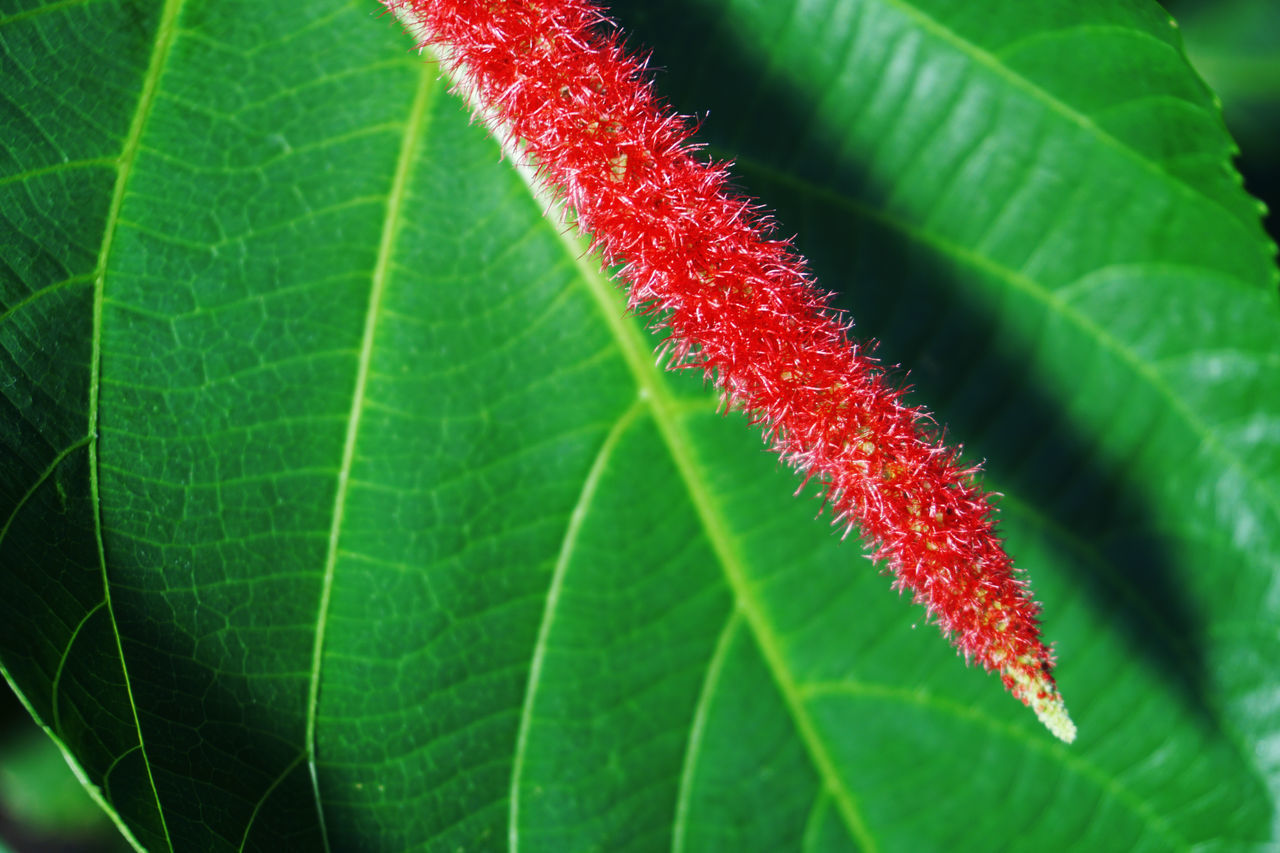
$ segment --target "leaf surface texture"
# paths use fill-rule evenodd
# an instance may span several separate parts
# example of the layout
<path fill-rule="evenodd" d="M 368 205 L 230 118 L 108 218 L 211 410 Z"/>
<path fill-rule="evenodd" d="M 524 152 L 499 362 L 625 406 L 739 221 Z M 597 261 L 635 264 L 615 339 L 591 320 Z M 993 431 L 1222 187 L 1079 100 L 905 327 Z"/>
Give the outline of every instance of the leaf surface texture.
<path fill-rule="evenodd" d="M 1280 329 L 1273 251 L 1235 174 L 1215 101 L 1183 58 L 1178 33 L 1154 3 L 1014 4 L 941 0 L 621 2 L 613 10 L 634 44 L 653 47 L 661 91 L 683 112 L 698 111 L 713 156 L 735 158 L 742 186 L 765 200 L 857 322 L 1001 492 L 1001 529 L 1041 601 L 1080 741 L 1059 745 L 987 675 L 967 667 L 849 541 L 813 522 L 817 506 L 735 415 L 722 416 L 696 378 L 655 368 L 651 341 L 575 235 L 566 232 L 374 2 L 9 2 L 0 7 L 0 205 L 4 243 L 0 283 L 0 662 L 8 679 L 140 845 L 149 849 L 878 850 L 1163 849 L 1275 843 L 1278 621 L 1280 617 Z"/>

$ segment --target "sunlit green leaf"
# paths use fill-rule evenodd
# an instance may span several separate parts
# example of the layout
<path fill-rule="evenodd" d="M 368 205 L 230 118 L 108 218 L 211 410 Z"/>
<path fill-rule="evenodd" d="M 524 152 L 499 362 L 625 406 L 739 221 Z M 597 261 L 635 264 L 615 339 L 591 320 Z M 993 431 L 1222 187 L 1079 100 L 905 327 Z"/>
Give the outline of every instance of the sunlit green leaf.
<path fill-rule="evenodd" d="M 633 45 L 652 47 L 663 95 L 703 120 L 703 138 L 769 206 L 882 353 L 1002 493 L 1002 531 L 1038 596 L 1080 740 L 1060 745 L 986 673 L 968 667 L 849 541 L 812 519 L 819 507 L 735 414 L 724 418 L 695 376 L 661 373 L 647 337 L 575 235 L 565 233 L 375 0 L 4 1 L 0 14 L 0 666 L 36 717 L 53 730 L 140 845 L 149 849 L 812 850 L 1171 849 L 1275 843 L 1280 704 L 1280 323 L 1273 252 L 1229 162 L 1232 147 L 1210 93 L 1184 59 L 1178 33 L 1155 2 L 645 0 L 613 6 Z"/>

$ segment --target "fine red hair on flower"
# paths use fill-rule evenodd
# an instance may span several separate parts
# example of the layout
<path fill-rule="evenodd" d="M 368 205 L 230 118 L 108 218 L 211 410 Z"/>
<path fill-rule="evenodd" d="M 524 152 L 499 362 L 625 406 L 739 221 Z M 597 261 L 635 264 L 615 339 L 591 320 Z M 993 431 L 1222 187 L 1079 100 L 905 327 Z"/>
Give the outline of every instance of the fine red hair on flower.
<path fill-rule="evenodd" d="M 620 265 L 632 308 L 669 330 L 666 345 L 671 366 L 700 366 L 719 390 L 726 405 L 744 411 L 779 455 L 806 477 L 821 481 L 838 525 L 857 525 L 895 577 L 895 587 L 908 589 L 965 656 L 1000 674 L 1007 690 L 1032 708 L 1053 733 L 1069 743 L 1076 734 L 1052 677 L 1053 656 L 1039 637 L 1038 609 L 996 535 L 990 498 L 974 483 L 974 471 L 938 439 L 925 412 L 903 404 L 902 392 L 887 383 L 883 368 L 846 337 L 846 328 L 790 243 L 776 238 L 770 221 L 730 189 L 725 167 L 694 156 L 690 125 L 659 102 L 640 60 L 628 56 L 601 9 L 584 0 L 381 0 L 441 57 L 444 68 L 506 145 L 520 144 L 548 188 L 567 203 L 607 265 Z"/>

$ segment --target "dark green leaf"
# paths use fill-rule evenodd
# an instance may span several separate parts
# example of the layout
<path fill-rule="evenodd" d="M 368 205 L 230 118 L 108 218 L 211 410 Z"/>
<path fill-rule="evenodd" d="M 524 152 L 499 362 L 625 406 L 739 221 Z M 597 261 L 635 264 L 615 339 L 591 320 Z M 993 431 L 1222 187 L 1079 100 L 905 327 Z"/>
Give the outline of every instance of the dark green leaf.
<path fill-rule="evenodd" d="M 1002 530 L 1040 599 L 1080 741 L 1059 745 L 989 676 L 964 664 L 850 542 L 833 537 L 737 414 L 722 418 L 695 377 L 656 370 L 647 338 L 576 237 L 565 233 L 375 2 L 7 2 L 1 8 L 0 278 L 0 664 L 35 716 L 54 731 L 140 844 L 151 849 L 810 849 L 815 850 L 1166 849 L 1275 843 L 1280 595 L 1280 324 L 1273 253 L 1229 163 L 1233 145 L 1164 13 L 1147 0 L 1037 4 L 935 0 L 633 2 L 614 9 L 636 45 L 653 46 L 662 90 L 682 111 L 706 113 L 705 138 L 771 206 L 888 361 L 904 365 L 917 391 L 1003 494 Z"/>

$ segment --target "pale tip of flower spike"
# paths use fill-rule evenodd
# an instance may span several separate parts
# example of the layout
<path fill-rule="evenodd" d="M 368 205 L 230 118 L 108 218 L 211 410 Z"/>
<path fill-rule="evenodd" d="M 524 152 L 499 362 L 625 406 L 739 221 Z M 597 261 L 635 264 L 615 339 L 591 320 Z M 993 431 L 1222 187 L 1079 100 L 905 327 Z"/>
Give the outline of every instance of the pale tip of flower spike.
<path fill-rule="evenodd" d="M 1064 742 L 1070 744 L 1076 739 L 1077 730 L 1067 711 L 1065 704 L 1052 679 L 1042 671 L 1036 670 L 1034 675 L 1023 668 L 1010 666 L 1001 672 L 1013 680 L 1015 687 L 1014 693 L 1026 703 L 1050 732 Z"/>

